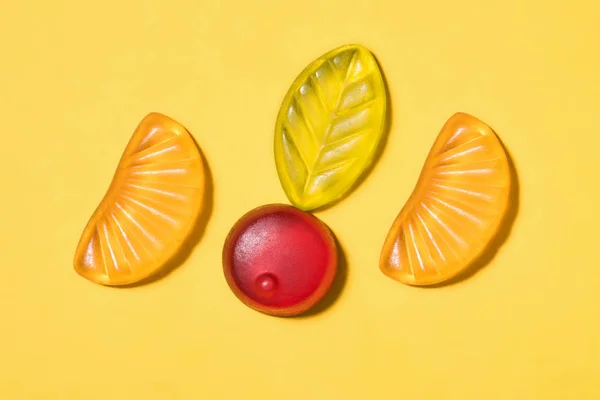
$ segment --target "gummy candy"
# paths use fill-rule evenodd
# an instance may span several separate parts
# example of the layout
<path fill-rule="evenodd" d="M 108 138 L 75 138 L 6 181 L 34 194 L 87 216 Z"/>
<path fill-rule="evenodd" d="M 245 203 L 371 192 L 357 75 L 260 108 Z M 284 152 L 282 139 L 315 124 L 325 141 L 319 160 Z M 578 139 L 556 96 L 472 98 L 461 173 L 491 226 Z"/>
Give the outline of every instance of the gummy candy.
<path fill-rule="evenodd" d="M 359 45 L 347 45 L 326 53 L 310 64 L 296 79 L 291 86 L 282 103 L 276 124 L 274 145 L 276 166 L 281 184 L 290 202 L 298 208 L 308 211 L 322 207 L 340 199 L 349 191 L 372 162 L 384 131 L 387 104 L 385 84 L 377 63 L 369 50 Z"/>
<path fill-rule="evenodd" d="M 168 117 L 157 113 L 150 113 L 139 123 L 122 156 L 109 188 L 84 230 L 76 250 L 74 265 L 76 272 L 88 280 L 105 285 L 120 285 L 136 283 L 156 273 L 175 255 L 186 238 L 191 232 L 201 212 L 205 187 L 205 174 L 200 152 L 191 136 L 184 127 Z"/>
<path fill-rule="evenodd" d="M 225 242 L 223 250 L 223 263 L 224 273 L 229 286 L 238 299 L 251 308 L 264 313 L 276 316 L 293 316 L 306 311 L 322 299 L 332 284 L 337 270 L 338 257 L 336 244 L 327 226 L 317 218 L 292 206 L 280 204 L 271 204 L 256 208 L 240 218 L 232 228 Z"/>
<path fill-rule="evenodd" d="M 443 127 L 428 156 L 412 195 L 397 217 L 386 238 L 380 258 L 380 268 L 385 275 L 400 282 L 411 285 L 427 285 L 441 283 L 461 273 L 479 257 L 496 234 L 508 209 L 511 184 L 510 166 L 504 148 L 495 134 L 486 124 L 472 116 L 464 113 L 457 113 L 450 118 Z"/>

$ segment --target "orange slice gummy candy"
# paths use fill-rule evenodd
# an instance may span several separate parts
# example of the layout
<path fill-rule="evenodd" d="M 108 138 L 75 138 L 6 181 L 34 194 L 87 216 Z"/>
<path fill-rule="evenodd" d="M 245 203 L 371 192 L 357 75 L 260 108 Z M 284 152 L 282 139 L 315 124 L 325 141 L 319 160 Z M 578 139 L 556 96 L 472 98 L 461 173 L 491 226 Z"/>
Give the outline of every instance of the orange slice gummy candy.
<path fill-rule="evenodd" d="M 495 134 L 485 123 L 465 113 L 457 113 L 446 122 L 429 154 L 412 195 L 395 220 L 384 243 L 380 260 L 380 268 L 385 275 L 402 283 L 413 285 L 427 285 L 440 283 L 454 277 L 465 270 L 480 256 L 499 229 L 508 208 L 511 180 L 510 167 L 504 148 Z"/>
<path fill-rule="evenodd" d="M 84 230 L 75 253 L 74 266 L 77 273 L 89 280 L 104 285 L 120 285 L 136 283 L 154 274 L 174 256 L 192 230 L 201 212 L 205 187 L 205 172 L 199 149 L 191 136 L 183 126 L 166 116 L 152 112 L 141 121 L 125 149 L 109 188 Z"/>

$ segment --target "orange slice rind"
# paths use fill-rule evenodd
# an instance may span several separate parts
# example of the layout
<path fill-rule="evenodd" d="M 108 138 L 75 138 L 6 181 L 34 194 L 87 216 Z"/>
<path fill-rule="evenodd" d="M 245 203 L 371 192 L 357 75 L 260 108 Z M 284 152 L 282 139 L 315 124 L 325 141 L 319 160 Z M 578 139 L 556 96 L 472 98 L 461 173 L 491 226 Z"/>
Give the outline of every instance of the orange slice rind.
<path fill-rule="evenodd" d="M 409 285 L 429 285 L 442 283 L 462 273 L 481 255 L 497 233 L 508 210 L 511 181 L 510 165 L 502 144 L 491 128 L 473 116 L 463 113 L 456 113 L 445 123 L 427 158 L 413 193 L 395 220 L 384 243 L 380 260 L 380 270 L 390 278 Z"/>
<path fill-rule="evenodd" d="M 136 283 L 156 273 L 175 255 L 191 232 L 201 213 L 205 187 L 205 172 L 200 152 L 193 138 L 183 126 L 166 116 L 152 112 L 141 121 L 130 140 L 122 156 L 108 190 L 83 231 L 75 253 L 74 268 L 78 274 L 95 283 L 106 285 L 123 285 Z"/>

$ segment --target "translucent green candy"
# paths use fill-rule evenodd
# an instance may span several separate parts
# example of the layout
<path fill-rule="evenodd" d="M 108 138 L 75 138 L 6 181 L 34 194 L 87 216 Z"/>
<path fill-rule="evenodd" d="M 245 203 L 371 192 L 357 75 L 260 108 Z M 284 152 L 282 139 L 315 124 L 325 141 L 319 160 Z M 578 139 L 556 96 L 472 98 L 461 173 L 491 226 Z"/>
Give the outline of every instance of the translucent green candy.
<path fill-rule="evenodd" d="M 359 45 L 347 45 L 329 52 L 317 59 L 301 72 L 291 86 L 282 103 L 276 124 L 274 147 L 276 165 L 280 181 L 288 198 L 293 205 L 303 210 L 311 210 L 319 208 L 340 199 L 349 191 L 372 162 L 384 130 L 387 103 L 385 85 L 377 63 L 369 50 Z"/>

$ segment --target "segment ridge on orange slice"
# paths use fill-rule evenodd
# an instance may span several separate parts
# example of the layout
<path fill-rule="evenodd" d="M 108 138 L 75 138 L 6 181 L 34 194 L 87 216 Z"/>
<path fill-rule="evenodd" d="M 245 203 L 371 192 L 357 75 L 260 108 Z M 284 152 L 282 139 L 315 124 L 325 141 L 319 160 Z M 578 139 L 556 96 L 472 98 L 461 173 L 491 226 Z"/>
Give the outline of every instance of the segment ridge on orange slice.
<path fill-rule="evenodd" d="M 507 156 L 501 143 L 491 128 L 473 116 L 463 113 L 457 113 L 450 118 L 443 127 L 427 158 L 413 193 L 395 220 L 384 243 L 380 260 L 380 268 L 385 275 L 400 282 L 411 285 L 425 285 L 438 284 L 456 276 L 466 269 L 480 256 L 499 230 L 508 208 L 511 180 L 510 167 Z"/>
<path fill-rule="evenodd" d="M 201 213 L 205 186 L 205 172 L 199 149 L 191 136 L 183 126 L 170 118 L 158 113 L 151 113 L 141 121 L 130 140 L 122 156 L 109 188 L 84 230 L 75 253 L 74 266 L 77 273 L 89 280 L 102 285 L 122 285 L 136 283 L 152 275 L 163 267 L 178 251 L 191 232 Z"/>

